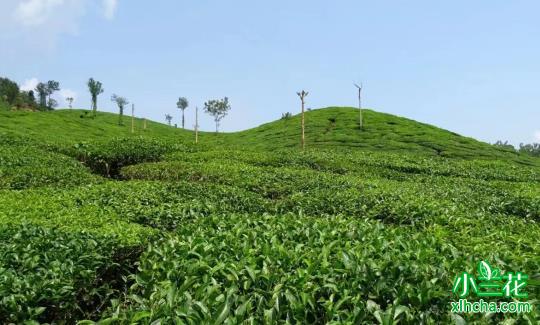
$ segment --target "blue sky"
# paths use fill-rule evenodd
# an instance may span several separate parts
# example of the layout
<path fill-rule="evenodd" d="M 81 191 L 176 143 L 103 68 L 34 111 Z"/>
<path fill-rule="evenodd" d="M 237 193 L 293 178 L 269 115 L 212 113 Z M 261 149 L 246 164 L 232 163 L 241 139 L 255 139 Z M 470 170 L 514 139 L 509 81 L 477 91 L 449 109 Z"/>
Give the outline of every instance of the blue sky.
<path fill-rule="evenodd" d="M 240 130 L 279 118 L 282 112 L 297 112 L 299 108 L 296 90 L 308 90 L 307 106 L 314 108 L 329 106 L 355 106 L 357 102 L 353 82 L 364 82 L 364 106 L 429 123 L 485 141 L 508 140 L 514 143 L 540 141 L 540 2 L 491 0 L 457 1 L 217 1 L 37 0 L 2 0 L 0 7 L 0 73 L 29 88 L 38 80 L 58 79 L 65 94 L 75 94 L 75 107 L 88 108 L 90 99 L 86 89 L 87 78 L 93 77 L 103 82 L 106 91 L 100 98 L 99 107 L 107 111 L 117 111 L 109 96 L 114 93 L 124 96 L 136 104 L 136 114 L 164 122 L 164 114 L 173 114 L 178 124 L 180 114 L 175 105 L 178 95 L 187 97 L 191 104 L 187 111 L 187 126 L 193 126 L 194 107 L 209 99 L 229 96 L 233 109 L 222 123 L 222 129 L 228 131 Z M 203 115 L 200 125 L 204 129 L 213 130 L 212 118 Z"/>

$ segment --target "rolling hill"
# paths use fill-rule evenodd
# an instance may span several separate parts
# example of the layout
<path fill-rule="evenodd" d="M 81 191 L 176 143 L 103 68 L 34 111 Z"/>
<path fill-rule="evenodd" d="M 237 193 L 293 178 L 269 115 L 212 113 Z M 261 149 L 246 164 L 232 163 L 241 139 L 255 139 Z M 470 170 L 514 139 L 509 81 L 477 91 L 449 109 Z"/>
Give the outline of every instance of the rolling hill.
<path fill-rule="evenodd" d="M 499 148 L 492 145 L 423 123 L 397 116 L 364 109 L 365 127 L 360 131 L 358 124 L 358 112 L 356 108 L 340 107 L 330 107 L 306 112 L 306 134 L 307 148 L 346 149 L 399 152 L 456 158 L 501 159 L 536 165 L 539 160 L 508 150 Z M 118 125 L 118 114 L 100 112 L 94 120 L 82 110 L 58 110 L 50 112 L 0 112 L 0 133 L 22 136 L 44 143 L 72 144 L 84 141 L 103 141 L 111 138 L 141 136 L 153 139 L 177 140 L 187 143 L 193 143 L 193 131 L 177 129 L 158 122 L 147 121 L 147 128 L 143 130 L 143 119 L 135 118 L 135 133 L 131 133 L 131 118 L 125 115 L 123 127 Z M 300 113 L 289 118 L 277 120 L 245 131 L 226 133 L 200 132 L 200 141 L 204 144 L 218 144 L 233 147 L 248 147 L 254 149 L 282 149 L 299 147 L 300 121 Z"/>

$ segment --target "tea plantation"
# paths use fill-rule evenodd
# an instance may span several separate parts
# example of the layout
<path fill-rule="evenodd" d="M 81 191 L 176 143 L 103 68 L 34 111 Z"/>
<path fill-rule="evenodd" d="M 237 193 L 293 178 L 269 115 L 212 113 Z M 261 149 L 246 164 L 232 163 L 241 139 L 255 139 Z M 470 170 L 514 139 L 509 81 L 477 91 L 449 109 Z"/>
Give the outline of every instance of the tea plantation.
<path fill-rule="evenodd" d="M 119 324 L 409 324 L 480 323 L 537 324 L 540 320 L 540 159 L 511 152 L 425 124 L 369 110 L 365 114 L 366 128 L 360 131 L 355 121 L 358 112 L 351 108 L 326 108 L 306 113 L 307 151 L 299 150 L 299 120 L 297 116 L 241 132 L 225 134 L 201 133 L 200 144 L 193 144 L 193 133 L 149 121 L 145 130 L 140 119 L 133 135 L 126 116 L 126 126 L 118 126 L 116 114 L 100 113 L 96 119 L 86 118 L 84 111 L 68 110 L 38 113 L 0 112 L 0 323 Z M 450 302 L 459 299 L 451 292 L 455 276 L 463 272 L 475 273 L 478 262 L 484 260 L 506 271 L 518 271 L 528 274 L 527 300 L 536 307 L 531 313 L 451 314 Z M 507 298 L 491 298 L 495 301 L 511 301 Z M 471 294 L 469 301 L 480 299 Z"/>

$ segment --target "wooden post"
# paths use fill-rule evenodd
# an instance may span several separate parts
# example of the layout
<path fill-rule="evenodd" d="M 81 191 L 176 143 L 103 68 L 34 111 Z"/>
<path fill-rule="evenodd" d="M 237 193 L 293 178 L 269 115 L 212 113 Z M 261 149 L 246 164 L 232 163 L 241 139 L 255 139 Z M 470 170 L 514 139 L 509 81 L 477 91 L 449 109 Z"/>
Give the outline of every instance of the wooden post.
<path fill-rule="evenodd" d="M 303 90 L 301 92 L 297 92 L 297 95 L 300 97 L 301 101 L 301 142 L 302 150 L 306 149 L 305 148 L 305 121 L 304 114 L 305 108 L 304 110 L 305 104 L 304 98 L 309 94 Z"/>
<path fill-rule="evenodd" d="M 131 133 L 134 133 L 134 105 L 132 102 L 132 114 Z"/>
<path fill-rule="evenodd" d="M 195 132 L 195 142 L 197 145 L 198 141 L 198 126 L 199 128 L 198 123 L 198 106 L 196 106 L 196 115 Z"/>
<path fill-rule="evenodd" d="M 363 127 L 362 109 L 361 96 L 362 86 L 362 82 L 359 87 L 356 83 L 355 85 L 358 89 L 358 95 L 359 107 L 359 126 L 361 130 Z"/>

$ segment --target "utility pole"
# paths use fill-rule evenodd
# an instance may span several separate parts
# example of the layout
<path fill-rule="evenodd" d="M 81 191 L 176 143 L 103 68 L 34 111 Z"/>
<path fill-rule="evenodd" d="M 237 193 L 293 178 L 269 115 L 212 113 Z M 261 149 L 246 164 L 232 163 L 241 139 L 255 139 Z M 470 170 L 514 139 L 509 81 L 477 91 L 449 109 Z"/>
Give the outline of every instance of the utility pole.
<path fill-rule="evenodd" d="M 131 123 L 132 121 L 131 126 L 131 133 L 134 133 L 134 105 L 132 102 L 132 116 Z"/>
<path fill-rule="evenodd" d="M 301 92 L 297 92 L 297 95 L 300 97 L 301 101 L 301 142 L 302 150 L 306 149 L 305 148 L 305 120 L 304 116 L 305 98 L 308 94 L 309 93 L 303 90 Z"/>
<path fill-rule="evenodd" d="M 362 88 L 362 84 L 361 82 L 360 86 L 356 84 L 353 84 L 357 87 L 358 91 L 359 110 L 359 126 L 361 130 L 363 127 L 362 110 L 361 96 Z"/>
<path fill-rule="evenodd" d="M 198 126 L 199 128 L 198 121 L 198 106 L 196 106 L 196 116 L 195 123 L 196 121 L 195 126 L 195 142 L 197 145 L 198 141 Z"/>

